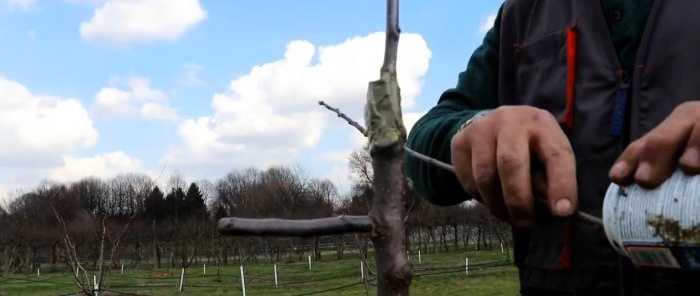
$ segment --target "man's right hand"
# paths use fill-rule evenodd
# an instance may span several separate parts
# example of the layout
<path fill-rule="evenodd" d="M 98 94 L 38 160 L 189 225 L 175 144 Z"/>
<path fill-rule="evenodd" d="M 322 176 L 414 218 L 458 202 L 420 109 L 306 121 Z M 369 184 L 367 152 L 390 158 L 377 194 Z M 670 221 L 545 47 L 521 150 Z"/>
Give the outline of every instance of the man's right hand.
<path fill-rule="evenodd" d="M 548 111 L 528 106 L 502 106 L 473 121 L 452 138 L 451 147 L 451 159 L 457 176 L 463 187 L 469 195 L 484 203 L 494 215 L 512 223 L 517 227 L 529 227 L 533 224 L 534 208 L 533 188 L 533 184 L 540 184 L 546 194 L 545 198 L 552 213 L 558 216 L 567 216 L 573 213 L 577 204 L 577 191 L 575 157 L 569 142 L 556 120 Z M 531 156 L 543 165 L 544 175 L 534 175 L 531 166 Z"/>

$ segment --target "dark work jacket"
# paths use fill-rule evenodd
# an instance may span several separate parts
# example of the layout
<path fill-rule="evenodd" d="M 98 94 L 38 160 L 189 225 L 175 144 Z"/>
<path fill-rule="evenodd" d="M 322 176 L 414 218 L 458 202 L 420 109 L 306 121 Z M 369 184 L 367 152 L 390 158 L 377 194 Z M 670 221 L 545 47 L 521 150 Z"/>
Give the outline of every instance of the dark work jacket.
<path fill-rule="evenodd" d="M 560 120 L 570 140 L 576 156 L 579 210 L 600 216 L 603 199 L 609 182 L 608 171 L 627 143 L 644 135 L 668 116 L 675 107 L 684 101 L 700 98 L 700 1 L 680 0 L 655 1 L 648 19 L 633 72 L 629 73 L 621 70 L 599 0 L 510 0 L 505 4 L 501 21 L 499 64 L 499 101 L 501 105 L 529 105 L 548 110 Z M 545 208 L 539 208 L 534 229 L 527 231 L 514 231 L 516 261 L 520 269 L 522 286 L 585 295 L 700 295 L 700 280 L 700 274 L 673 270 L 657 272 L 635 270 L 611 248 L 602 230 L 580 221 L 550 218 Z M 568 31 L 576 31 L 576 51 L 572 54 L 572 43 L 567 42 Z"/>

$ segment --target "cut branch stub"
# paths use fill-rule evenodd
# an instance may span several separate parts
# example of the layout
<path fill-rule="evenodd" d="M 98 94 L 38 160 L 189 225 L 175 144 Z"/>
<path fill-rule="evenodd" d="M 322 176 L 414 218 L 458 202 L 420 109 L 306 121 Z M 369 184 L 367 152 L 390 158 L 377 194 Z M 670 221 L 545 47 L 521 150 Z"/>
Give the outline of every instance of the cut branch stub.
<path fill-rule="evenodd" d="M 222 235 L 235 236 L 276 236 L 299 237 L 307 237 L 325 235 L 332 235 L 357 232 L 366 233 L 372 231 L 372 223 L 368 216 L 352 216 L 342 215 L 340 216 L 315 219 L 299 220 L 270 218 L 262 219 L 240 218 L 223 218 L 218 221 L 218 230 Z"/>

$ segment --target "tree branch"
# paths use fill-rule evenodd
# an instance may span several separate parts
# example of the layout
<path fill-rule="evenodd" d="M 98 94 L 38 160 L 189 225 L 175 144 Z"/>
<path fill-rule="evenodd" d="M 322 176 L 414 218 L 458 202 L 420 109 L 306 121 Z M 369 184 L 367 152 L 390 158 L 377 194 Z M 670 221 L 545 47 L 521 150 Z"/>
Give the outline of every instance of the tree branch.
<path fill-rule="evenodd" d="M 348 117 L 347 115 L 341 112 L 338 108 L 334 108 L 327 104 L 323 101 L 319 101 L 319 105 L 323 106 L 329 110 L 337 114 L 337 116 L 343 119 L 349 124 L 354 127 L 365 136 L 367 136 L 367 130 L 357 122 Z"/>
<path fill-rule="evenodd" d="M 303 220 L 279 219 L 273 218 L 261 219 L 239 218 L 232 217 L 220 219 L 218 223 L 218 231 L 223 235 L 234 236 L 232 235 L 278 236 L 293 236 L 306 237 L 339 234 L 357 232 L 370 232 L 372 229 L 372 224 L 368 216 L 350 216 L 342 215 L 334 217 Z"/>

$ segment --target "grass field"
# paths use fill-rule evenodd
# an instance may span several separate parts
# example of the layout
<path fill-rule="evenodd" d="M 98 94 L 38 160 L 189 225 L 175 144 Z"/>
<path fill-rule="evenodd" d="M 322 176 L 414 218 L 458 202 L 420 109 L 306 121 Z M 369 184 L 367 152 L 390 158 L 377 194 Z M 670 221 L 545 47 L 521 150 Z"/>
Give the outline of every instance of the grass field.
<path fill-rule="evenodd" d="M 411 256 L 414 272 L 411 295 L 471 295 L 475 296 L 498 295 L 517 295 L 517 273 L 513 265 L 505 262 L 506 256 L 499 251 L 493 251 L 428 254 L 423 254 L 419 265 L 417 256 Z M 375 295 L 375 289 L 372 284 L 365 286 L 360 275 L 360 263 L 356 255 L 349 255 L 343 260 L 333 260 L 334 256 L 329 255 L 325 261 L 312 262 L 312 269 L 309 270 L 307 261 L 277 265 L 278 277 L 278 286 L 275 288 L 273 268 L 272 264 L 249 264 L 244 266 L 247 295 L 365 295 L 367 290 L 370 295 Z M 123 276 L 118 269 L 105 276 L 102 287 L 108 292 L 100 295 L 242 295 L 239 265 L 222 267 L 217 274 L 216 266 L 207 266 L 207 274 L 203 274 L 202 266 L 185 270 L 184 292 L 178 292 L 181 269 L 153 269 L 125 270 Z M 77 290 L 72 281 L 72 275 L 67 271 L 63 273 L 31 274 L 15 274 L 0 277 L 0 296 L 21 295 L 73 295 Z M 465 271 L 465 257 L 469 258 L 470 270 L 468 276 Z M 369 262 L 373 266 L 373 258 Z"/>

